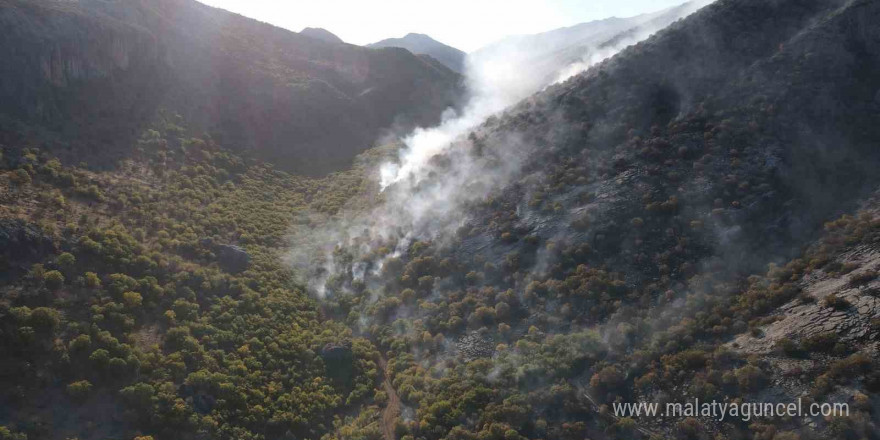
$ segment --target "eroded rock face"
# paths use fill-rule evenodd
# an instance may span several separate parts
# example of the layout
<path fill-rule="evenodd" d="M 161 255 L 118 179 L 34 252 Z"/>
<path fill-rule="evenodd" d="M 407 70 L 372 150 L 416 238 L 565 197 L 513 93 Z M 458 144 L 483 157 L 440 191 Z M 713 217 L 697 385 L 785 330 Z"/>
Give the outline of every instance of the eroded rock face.
<path fill-rule="evenodd" d="M 880 331 L 871 321 L 880 317 L 880 277 L 862 282 L 857 281 L 880 268 L 880 249 L 867 244 L 844 253 L 835 261 L 854 269 L 847 274 L 829 273 L 825 270 L 819 270 L 805 277 L 801 284 L 802 295 L 779 308 L 779 320 L 761 328 L 763 334 L 757 337 L 744 333 L 735 339 L 732 346 L 745 353 L 756 354 L 770 353 L 778 342 L 784 338 L 800 340 L 824 333 L 837 333 L 841 341 L 857 345 L 877 338 Z M 825 303 L 831 294 L 849 304 L 841 303 L 836 308 Z M 804 303 L 804 297 L 809 298 L 813 301 Z"/>

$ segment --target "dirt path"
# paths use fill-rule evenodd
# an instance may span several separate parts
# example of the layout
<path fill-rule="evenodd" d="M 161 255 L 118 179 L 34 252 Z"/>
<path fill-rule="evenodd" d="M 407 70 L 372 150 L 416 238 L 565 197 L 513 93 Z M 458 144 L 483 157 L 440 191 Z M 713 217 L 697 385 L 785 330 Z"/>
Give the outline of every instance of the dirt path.
<path fill-rule="evenodd" d="M 389 398 L 381 415 L 381 426 L 383 435 L 386 440 L 396 440 L 395 429 L 395 424 L 401 412 L 401 406 L 400 399 L 392 385 L 390 375 L 387 369 L 387 361 L 384 356 L 380 353 L 379 362 L 379 366 L 383 373 L 383 388 Z"/>

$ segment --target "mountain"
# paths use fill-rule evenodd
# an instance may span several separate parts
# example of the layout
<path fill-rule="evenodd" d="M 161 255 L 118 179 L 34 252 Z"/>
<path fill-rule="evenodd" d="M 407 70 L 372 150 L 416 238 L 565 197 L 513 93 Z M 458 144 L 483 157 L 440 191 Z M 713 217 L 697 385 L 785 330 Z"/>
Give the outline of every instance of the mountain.
<path fill-rule="evenodd" d="M 459 75 L 401 50 L 373 50 L 307 37 L 188 0 L 137 0 L 132 2 L 89 0 L 73 2 L 4 0 L 0 6 L 0 21 L 6 31 L 0 39 L 0 53 L 7 61 L 2 68 L 3 83 L 0 92 L 2 124 L 5 144 L 31 139 L 55 144 L 61 158 L 108 164 L 128 154 L 125 149 L 159 110 L 179 114 L 197 133 L 206 132 L 241 151 L 248 151 L 285 169 L 319 174 L 346 167 L 357 153 L 369 147 L 390 128 L 401 129 L 438 121 L 443 110 L 457 102 Z"/>
<path fill-rule="evenodd" d="M 367 47 L 374 48 L 379 48 L 398 47 L 406 49 L 415 54 L 423 55 L 427 55 L 437 60 L 450 69 L 456 72 L 463 73 L 464 69 L 464 61 L 466 54 L 462 51 L 439 42 L 424 34 L 411 33 L 401 38 L 391 38 L 367 45 Z"/>
<path fill-rule="evenodd" d="M 316 28 L 308 27 L 300 31 L 299 34 L 324 41 L 330 43 L 344 43 L 343 40 L 334 34 L 322 28 Z"/>
<path fill-rule="evenodd" d="M 32 130 L 25 142 L 8 135 L 0 153 L 0 438 L 19 439 L 423 439 L 427 440 L 654 439 L 874 440 L 880 431 L 880 362 L 877 357 L 880 256 L 880 2 L 872 0 L 718 0 L 638 42 L 600 38 L 609 52 L 562 82 L 548 71 L 539 92 L 482 121 L 447 114 L 442 125 L 360 153 L 350 168 L 321 177 L 289 173 L 239 150 L 225 138 L 201 133 L 172 112 L 160 112 L 137 134 L 132 154 L 112 168 L 100 169 L 58 159 L 59 146 L 38 142 L 51 124 L 11 127 Z M 767 416 L 765 404 L 793 404 L 805 411 L 846 405 L 847 414 Z M 62 21 L 88 34 L 113 23 L 87 17 Z M 658 405 L 663 417 L 622 412 L 626 403 Z M 669 403 L 713 408 L 669 414 Z M 54 35 L 58 22 L 33 35 Z M 62 72 L 96 72 L 80 66 Z"/>

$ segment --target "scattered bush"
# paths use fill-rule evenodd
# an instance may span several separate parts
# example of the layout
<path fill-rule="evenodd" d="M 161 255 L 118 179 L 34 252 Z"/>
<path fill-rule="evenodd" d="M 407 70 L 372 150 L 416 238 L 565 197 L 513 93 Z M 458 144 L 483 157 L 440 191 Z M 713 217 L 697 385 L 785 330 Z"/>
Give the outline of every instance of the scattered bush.
<path fill-rule="evenodd" d="M 79 400 L 85 399 L 90 393 L 92 389 L 92 384 L 87 380 L 81 380 L 69 384 L 66 389 L 68 394 L 73 398 Z"/>

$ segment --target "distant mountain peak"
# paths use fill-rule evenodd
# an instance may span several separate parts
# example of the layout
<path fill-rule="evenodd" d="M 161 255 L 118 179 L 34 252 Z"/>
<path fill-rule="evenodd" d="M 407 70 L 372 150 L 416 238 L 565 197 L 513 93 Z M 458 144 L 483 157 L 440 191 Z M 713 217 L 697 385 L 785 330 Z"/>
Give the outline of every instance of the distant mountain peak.
<path fill-rule="evenodd" d="M 436 43 L 436 40 L 435 40 L 426 34 L 418 33 L 409 33 L 402 38 L 407 39 L 422 39 L 426 40 L 435 41 Z"/>
<path fill-rule="evenodd" d="M 326 29 L 313 27 L 307 27 L 298 33 L 301 35 L 327 42 L 332 43 L 345 43 L 342 39 Z"/>
<path fill-rule="evenodd" d="M 447 67 L 457 72 L 462 73 L 464 66 L 464 61 L 466 54 L 460 50 L 442 43 L 425 34 L 417 33 L 409 33 L 401 38 L 389 38 L 366 46 L 372 48 L 397 47 L 404 48 L 417 55 L 426 55 L 435 59 Z"/>

